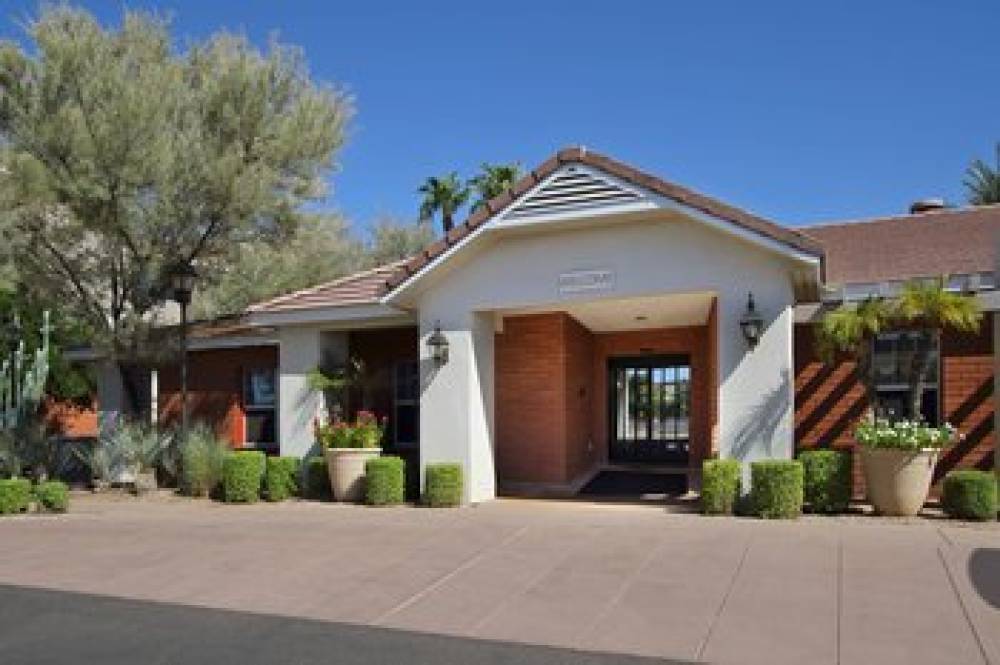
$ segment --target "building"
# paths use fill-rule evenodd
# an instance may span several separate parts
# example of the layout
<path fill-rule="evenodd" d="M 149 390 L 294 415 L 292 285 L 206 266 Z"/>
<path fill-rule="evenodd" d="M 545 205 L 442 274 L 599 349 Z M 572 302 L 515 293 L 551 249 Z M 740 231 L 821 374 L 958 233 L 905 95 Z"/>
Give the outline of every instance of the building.
<path fill-rule="evenodd" d="M 932 204 L 898 217 L 790 229 L 580 147 L 560 151 L 417 257 L 259 303 L 237 320 L 196 329 L 190 358 L 193 417 L 211 421 L 238 446 L 258 446 L 301 457 L 315 451 L 313 424 L 323 409 L 323 397 L 309 387 L 309 371 L 363 359 L 366 379 L 353 391 L 352 404 L 388 417 L 387 448 L 408 457 L 414 470 L 431 461 L 459 461 L 466 468 L 466 500 L 485 501 L 504 491 L 571 493 L 606 464 L 657 464 L 696 470 L 709 455 L 753 459 L 793 456 L 797 446 L 846 446 L 864 406 L 848 365 L 823 366 L 812 351 L 812 325 L 826 307 L 873 294 L 890 295 L 907 279 L 948 274 L 954 288 L 976 293 L 988 313 L 980 334 L 943 337 L 938 371 L 925 396 L 925 416 L 955 423 L 964 438 L 944 455 L 943 471 L 958 466 L 990 467 L 994 464 L 995 256 L 1000 207 L 948 210 Z M 879 398 L 885 408 L 902 408 L 899 392 L 908 336 L 899 333 L 878 340 Z M 160 420 L 177 417 L 177 369 L 161 368 L 148 397 Z M 101 410 L 112 413 L 121 402 L 121 385 L 111 371 L 101 382 Z M 750 310 L 762 319 L 759 339 L 748 339 L 741 326 Z M 436 359 L 427 341 L 439 331 L 447 342 L 447 362 Z"/>

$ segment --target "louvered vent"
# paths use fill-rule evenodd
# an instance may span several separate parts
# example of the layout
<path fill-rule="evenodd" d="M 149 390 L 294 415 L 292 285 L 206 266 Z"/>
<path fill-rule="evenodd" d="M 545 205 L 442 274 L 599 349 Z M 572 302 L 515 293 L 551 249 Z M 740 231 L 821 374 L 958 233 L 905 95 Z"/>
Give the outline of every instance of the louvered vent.
<path fill-rule="evenodd" d="M 586 171 L 578 170 L 566 170 L 556 176 L 542 187 L 518 204 L 504 216 L 508 219 L 514 219 L 608 206 L 639 201 L 641 197 L 636 193 Z"/>

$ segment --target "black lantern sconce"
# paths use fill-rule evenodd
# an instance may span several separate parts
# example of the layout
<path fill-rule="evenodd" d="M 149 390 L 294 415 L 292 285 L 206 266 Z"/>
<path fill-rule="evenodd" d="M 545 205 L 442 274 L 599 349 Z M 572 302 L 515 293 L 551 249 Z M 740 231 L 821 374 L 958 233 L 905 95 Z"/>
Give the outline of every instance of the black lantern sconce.
<path fill-rule="evenodd" d="M 428 338 L 426 343 L 430 351 L 432 358 L 437 366 L 442 366 L 448 362 L 449 354 L 449 343 L 447 337 L 441 332 L 440 323 L 436 322 L 433 333 Z"/>
<path fill-rule="evenodd" d="M 750 348 L 755 348 L 759 341 L 763 331 L 763 319 L 757 311 L 755 305 L 753 294 L 749 292 L 747 307 L 739 322 L 743 335 Z"/>

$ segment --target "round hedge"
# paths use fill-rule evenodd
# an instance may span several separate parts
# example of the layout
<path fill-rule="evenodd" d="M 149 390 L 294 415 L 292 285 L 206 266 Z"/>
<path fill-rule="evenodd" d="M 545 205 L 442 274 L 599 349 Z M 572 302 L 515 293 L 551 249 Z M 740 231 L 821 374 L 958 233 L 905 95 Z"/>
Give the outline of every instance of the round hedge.
<path fill-rule="evenodd" d="M 265 469 L 265 456 L 263 452 L 257 451 L 237 451 L 226 456 L 223 465 L 223 496 L 225 501 L 231 503 L 251 503 L 257 501 L 260 497 L 262 481 Z"/>
<path fill-rule="evenodd" d="M 824 449 L 803 451 L 797 456 L 803 467 L 803 487 L 804 501 L 812 512 L 832 514 L 846 512 L 853 492 L 852 458 L 850 452 L 846 451 Z"/>
<path fill-rule="evenodd" d="M 998 510 L 998 480 L 994 473 L 975 470 L 957 470 L 947 474 L 943 482 L 942 507 L 950 517 L 968 520 L 987 521 L 996 519 Z"/>
<path fill-rule="evenodd" d="M 405 497 L 405 462 L 398 456 L 384 456 L 367 460 L 365 480 L 366 504 L 376 506 L 401 504 Z"/>
<path fill-rule="evenodd" d="M 264 478 L 267 500 L 273 502 L 283 501 L 298 494 L 299 488 L 298 482 L 300 463 L 299 458 L 288 456 L 268 456 L 266 460 L 265 478 Z"/>
<path fill-rule="evenodd" d="M 69 504 L 69 494 L 67 485 L 60 481 L 53 480 L 40 483 L 34 488 L 35 495 L 44 510 L 51 512 L 67 512 Z"/>
<path fill-rule="evenodd" d="M 751 463 L 751 504 L 755 515 L 767 519 L 786 519 L 798 517 L 802 513 L 803 497 L 803 464 L 796 460 L 764 460 Z"/>
<path fill-rule="evenodd" d="M 328 501 L 332 499 L 332 494 L 327 464 L 325 457 L 321 456 L 314 456 L 306 459 L 305 464 L 305 483 L 304 494 L 311 499 Z"/>
<path fill-rule="evenodd" d="M 32 486 L 29 480 L 22 478 L 13 478 L 0 480 L 0 514 L 11 514 L 25 512 L 29 507 L 32 495 Z"/>
<path fill-rule="evenodd" d="M 425 504 L 431 507 L 448 507 L 461 505 L 463 490 L 463 479 L 462 466 L 457 463 L 427 464 L 425 471 L 425 487 L 424 500 Z"/>
<path fill-rule="evenodd" d="M 739 460 L 729 459 L 710 459 L 703 462 L 701 493 L 702 512 L 707 515 L 725 515 L 732 514 L 740 493 L 741 481 L 741 466 Z"/>

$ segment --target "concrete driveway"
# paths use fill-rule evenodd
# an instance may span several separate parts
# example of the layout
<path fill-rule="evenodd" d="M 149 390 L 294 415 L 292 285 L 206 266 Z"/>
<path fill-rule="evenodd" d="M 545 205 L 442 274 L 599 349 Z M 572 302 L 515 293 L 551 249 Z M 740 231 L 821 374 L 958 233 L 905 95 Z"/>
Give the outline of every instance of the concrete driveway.
<path fill-rule="evenodd" d="M 996 524 L 972 527 L 946 522 L 897 523 L 873 518 L 805 518 L 794 523 L 669 514 L 661 507 L 506 501 L 458 510 L 380 509 L 303 502 L 280 505 L 230 506 L 179 499 L 117 500 L 80 498 L 70 515 L 0 519 L 0 584 L 47 589 L 468 638 L 715 663 L 899 663 L 1000 664 L 1000 531 Z M 0 625 L 0 650 L 17 629 Z"/>

